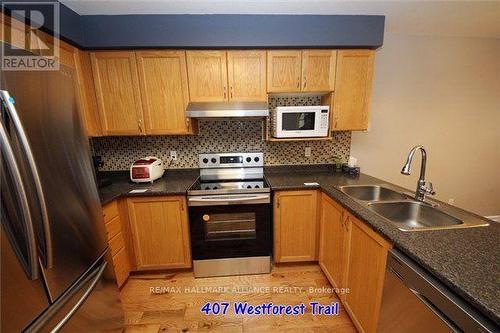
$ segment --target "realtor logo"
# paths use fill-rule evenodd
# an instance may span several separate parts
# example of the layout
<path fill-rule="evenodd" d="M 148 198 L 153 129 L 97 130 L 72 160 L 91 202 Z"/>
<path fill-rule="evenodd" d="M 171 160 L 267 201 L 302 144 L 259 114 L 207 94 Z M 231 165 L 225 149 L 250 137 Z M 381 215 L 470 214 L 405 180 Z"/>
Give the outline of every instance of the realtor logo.
<path fill-rule="evenodd" d="M 1 5 L 2 12 L 10 15 L 4 15 L 5 22 L 2 26 L 1 36 L 3 41 L 0 52 L 1 65 L 1 70 L 6 71 L 36 71 L 59 70 L 59 64 L 56 60 L 59 56 L 59 2 L 26 2 L 14 1 L 12 2 L 4 1 Z M 47 33 L 41 33 L 43 30 L 54 31 L 53 36 Z"/>

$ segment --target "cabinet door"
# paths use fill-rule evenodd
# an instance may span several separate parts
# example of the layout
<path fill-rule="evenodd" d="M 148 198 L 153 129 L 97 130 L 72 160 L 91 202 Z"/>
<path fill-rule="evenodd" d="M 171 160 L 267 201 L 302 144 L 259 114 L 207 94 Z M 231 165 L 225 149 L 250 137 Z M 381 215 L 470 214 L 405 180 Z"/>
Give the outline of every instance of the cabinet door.
<path fill-rule="evenodd" d="M 188 230 L 187 216 L 185 198 L 181 196 L 170 196 L 166 197 L 150 197 L 128 198 L 129 217 L 137 267 L 138 270 L 175 268 L 186 268 L 191 266 L 190 244 Z"/>
<path fill-rule="evenodd" d="M 386 266 L 387 255 L 391 245 L 379 235 L 349 213 L 348 218 L 348 226 L 350 229 L 350 247 L 347 273 L 346 284 L 350 291 L 345 297 L 344 304 L 358 330 L 362 332 L 375 332 L 377 325 L 380 309 Z"/>
<path fill-rule="evenodd" d="M 342 50 L 338 51 L 334 98 L 333 99 L 333 105 L 332 130 L 342 131 L 343 130 L 366 130 L 368 126 L 369 114 L 369 106 L 370 102 L 374 60 L 374 51 L 368 50 Z"/>
<path fill-rule="evenodd" d="M 267 101 L 266 84 L 266 51 L 227 51 L 228 65 L 229 99 L 233 101 Z"/>
<path fill-rule="evenodd" d="M 297 92 L 301 90 L 301 50 L 281 50 L 279 51 L 267 51 L 267 92 Z"/>
<path fill-rule="evenodd" d="M 187 61 L 189 88 L 190 102 L 203 102 L 226 101 L 228 97 L 227 90 L 227 76 L 226 51 L 186 51 Z"/>
<path fill-rule="evenodd" d="M 274 207 L 274 258 L 275 262 L 287 262 L 310 261 L 317 260 L 318 246 L 318 205 L 317 200 L 319 191 L 313 190 L 311 191 L 280 191 L 275 194 Z"/>
<path fill-rule="evenodd" d="M 142 104 L 143 105 L 144 123 L 146 134 L 186 134 L 190 132 L 190 125 L 186 113 L 186 108 L 189 101 L 189 97 L 185 53 L 184 51 L 138 51 L 136 54 Z"/>
<path fill-rule="evenodd" d="M 140 96 L 135 53 L 126 51 L 114 51 L 112 52 L 92 52 L 91 57 L 94 80 L 100 118 L 101 118 L 103 135 L 136 135 L 144 133 L 142 121 L 142 108 Z"/>
<path fill-rule="evenodd" d="M 322 194 L 321 204 L 320 233 L 319 263 L 325 274 L 332 285 L 337 288 L 344 288 L 344 281 L 346 272 L 349 236 L 347 225 L 343 222 L 346 214 L 341 206 L 326 195 Z M 345 297 L 342 293 L 341 297 Z"/>
<path fill-rule="evenodd" d="M 325 92 L 334 90 L 336 58 L 337 54 L 336 50 L 304 50 L 302 53 L 302 91 L 307 92 Z"/>

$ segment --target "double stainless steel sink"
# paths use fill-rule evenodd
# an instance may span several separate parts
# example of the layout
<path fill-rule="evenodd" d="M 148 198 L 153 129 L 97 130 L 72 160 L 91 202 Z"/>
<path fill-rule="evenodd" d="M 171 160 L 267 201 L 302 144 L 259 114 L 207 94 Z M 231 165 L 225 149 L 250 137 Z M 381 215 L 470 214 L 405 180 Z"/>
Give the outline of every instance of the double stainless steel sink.
<path fill-rule="evenodd" d="M 385 185 L 351 185 L 339 186 L 340 191 L 364 204 L 372 211 L 386 219 L 402 231 L 417 231 L 447 229 L 476 227 L 489 225 L 486 221 L 448 205 L 440 205 L 435 202 L 429 201 L 422 202 L 414 199 L 411 195 L 400 191 L 384 184 Z"/>

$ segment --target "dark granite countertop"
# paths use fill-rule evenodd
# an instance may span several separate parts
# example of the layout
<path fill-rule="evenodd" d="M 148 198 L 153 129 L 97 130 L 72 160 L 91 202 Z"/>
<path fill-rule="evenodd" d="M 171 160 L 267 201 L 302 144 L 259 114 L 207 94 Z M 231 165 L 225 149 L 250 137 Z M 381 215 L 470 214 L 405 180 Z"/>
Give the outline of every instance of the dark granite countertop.
<path fill-rule="evenodd" d="M 111 180 L 112 184 L 99 189 L 100 200 L 103 205 L 123 196 L 142 196 L 175 195 L 185 195 L 187 190 L 197 179 L 199 175 L 199 169 L 171 169 L 166 171 L 162 178 L 152 183 L 134 183 L 130 181 L 129 174 L 127 171 L 113 172 L 107 172 L 103 173 L 103 176 Z M 130 193 L 131 190 L 135 190 L 138 189 L 147 189 L 147 191 L 142 193 Z"/>
<path fill-rule="evenodd" d="M 390 241 L 399 249 L 421 265 L 451 289 L 492 320 L 498 325 L 500 320 L 500 224 L 491 221 L 491 226 L 463 229 L 405 232 L 401 231 L 365 206 L 338 190 L 336 186 L 354 184 L 393 184 L 376 178 L 362 174 L 356 177 L 332 172 L 331 166 L 305 167 L 272 167 L 266 168 L 266 177 L 272 190 L 308 189 L 313 187 L 304 185 L 305 182 L 318 182 L 321 190 L 340 203 L 354 215 L 366 222 L 376 231 Z"/>
<path fill-rule="evenodd" d="M 340 203 L 354 215 L 367 223 L 373 229 L 391 242 L 399 249 L 421 265 L 451 289 L 496 323 L 500 323 L 500 245 L 500 225 L 493 221 L 489 227 L 413 232 L 403 232 L 357 201 L 349 197 L 336 188 L 340 185 L 357 184 L 388 184 L 395 186 L 390 183 L 367 175 L 351 176 L 332 172 L 331 166 L 278 166 L 280 167 L 265 167 L 266 178 L 272 190 L 319 189 Z M 99 190 L 101 201 L 104 204 L 123 196 L 165 195 L 186 194 L 187 189 L 195 182 L 199 174 L 199 169 L 179 169 L 177 170 L 168 170 L 163 177 L 152 184 L 137 184 L 130 182 L 127 172 L 113 173 L 107 174 L 114 183 Z M 130 194 L 130 190 L 147 188 L 146 193 Z M 319 186 L 305 186 L 304 182 L 318 182 Z"/>

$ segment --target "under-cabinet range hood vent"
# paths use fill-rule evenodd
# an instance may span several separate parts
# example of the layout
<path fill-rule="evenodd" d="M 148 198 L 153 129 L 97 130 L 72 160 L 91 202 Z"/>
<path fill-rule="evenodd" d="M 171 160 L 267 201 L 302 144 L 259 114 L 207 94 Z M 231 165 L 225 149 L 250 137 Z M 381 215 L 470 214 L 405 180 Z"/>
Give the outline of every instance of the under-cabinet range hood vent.
<path fill-rule="evenodd" d="M 269 111 L 267 103 L 263 102 L 231 102 L 227 103 L 223 102 L 199 102 L 197 103 L 189 103 L 187 109 L 187 116 L 193 118 L 209 118 L 213 119 L 222 118 L 243 118 L 266 117 L 269 115 Z"/>

